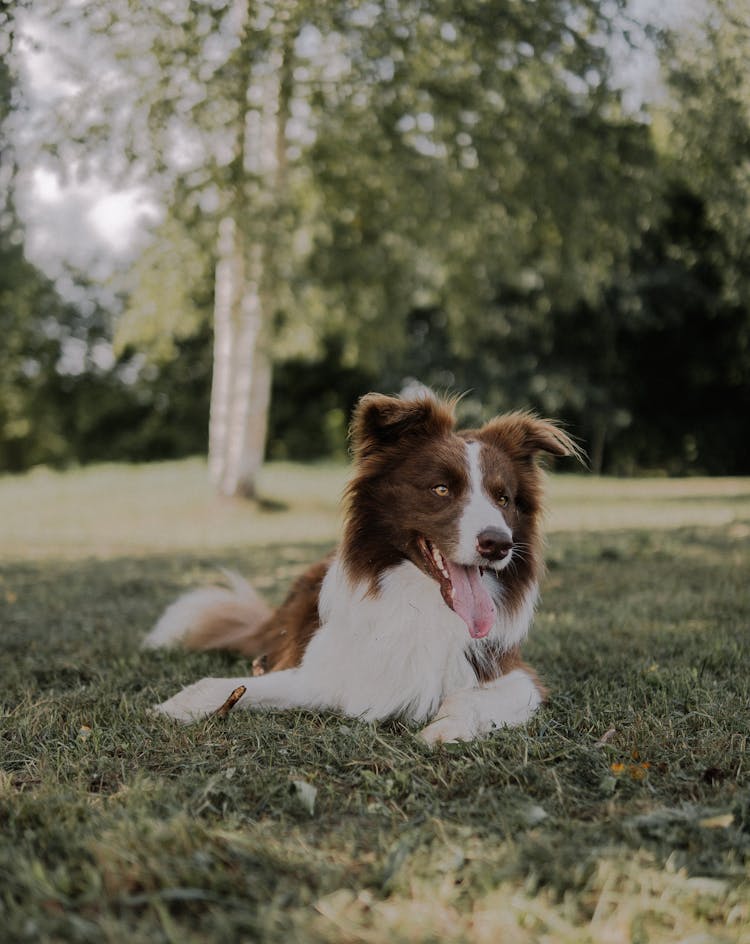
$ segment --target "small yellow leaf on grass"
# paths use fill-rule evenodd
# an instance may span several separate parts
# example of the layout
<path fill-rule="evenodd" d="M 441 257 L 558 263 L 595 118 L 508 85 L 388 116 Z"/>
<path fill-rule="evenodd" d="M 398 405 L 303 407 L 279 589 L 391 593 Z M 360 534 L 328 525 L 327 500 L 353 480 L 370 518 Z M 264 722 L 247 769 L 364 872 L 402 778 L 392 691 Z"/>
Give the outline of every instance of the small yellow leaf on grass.
<path fill-rule="evenodd" d="M 85 741 L 91 736 L 92 732 L 92 728 L 87 725 L 83 725 L 79 728 L 78 735 L 78 740 Z"/>
<path fill-rule="evenodd" d="M 6 590 L 5 595 L 5 599 L 8 604 L 14 604 L 17 600 L 17 594 L 11 590 Z"/>
<path fill-rule="evenodd" d="M 650 762 L 646 762 L 626 764 L 621 762 L 617 762 L 610 765 L 610 770 L 615 777 L 620 777 L 626 770 L 633 781 L 640 781 L 645 780 L 648 775 L 648 771 L 651 766 Z"/>
<path fill-rule="evenodd" d="M 728 813 L 724 814 L 720 814 L 700 820 L 699 825 L 704 828 L 715 829 L 727 828 L 733 824 L 734 818 L 732 813 Z"/>

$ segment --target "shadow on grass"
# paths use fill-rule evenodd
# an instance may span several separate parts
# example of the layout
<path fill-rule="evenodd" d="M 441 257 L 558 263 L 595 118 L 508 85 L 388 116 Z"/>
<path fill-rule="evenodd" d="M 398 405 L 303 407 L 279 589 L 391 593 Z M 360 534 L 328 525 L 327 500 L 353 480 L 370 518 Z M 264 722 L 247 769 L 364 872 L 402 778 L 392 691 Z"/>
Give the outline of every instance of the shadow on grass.
<path fill-rule="evenodd" d="M 0 807 L 6 844 L 0 851 L 0 871 L 8 899 L 4 920 L 11 938 L 94 939 L 97 927 L 113 939 L 162 940 L 165 924 L 188 940 L 227 940 L 227 935 L 267 940 L 482 940 L 533 941 L 552 927 L 557 941 L 596 940 L 595 921 L 647 921 L 652 913 L 682 934 L 725 933 L 746 894 L 750 828 L 746 754 L 750 729 L 750 588 L 750 539 L 743 531 L 690 529 L 657 533 L 554 534 L 550 550 L 554 562 L 526 654 L 552 688 L 550 702 L 526 729 L 500 731 L 484 741 L 430 751 L 398 720 L 373 726 L 321 712 L 240 713 L 186 727 L 149 715 L 149 705 L 202 676 L 244 673 L 246 661 L 223 653 L 140 652 L 139 641 L 173 596 L 229 567 L 245 574 L 276 603 L 297 572 L 331 547 L 290 544 L 221 552 L 77 562 L 9 563 L 1 572 L 0 611 L 5 657 L 0 735 Z"/>

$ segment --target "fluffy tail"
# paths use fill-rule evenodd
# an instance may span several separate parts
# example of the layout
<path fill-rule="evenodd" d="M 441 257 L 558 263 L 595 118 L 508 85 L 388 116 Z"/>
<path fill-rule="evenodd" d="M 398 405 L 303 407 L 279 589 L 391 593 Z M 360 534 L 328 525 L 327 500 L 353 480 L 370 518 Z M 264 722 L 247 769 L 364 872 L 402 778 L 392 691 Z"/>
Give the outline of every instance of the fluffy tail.
<path fill-rule="evenodd" d="M 236 651 L 248 656 L 254 656 L 263 651 L 264 639 L 263 627 L 272 611 L 246 580 L 236 574 L 225 571 L 228 586 L 210 586 L 193 590 L 180 597 L 167 608 L 142 643 L 143 648 L 159 648 L 177 646 L 195 650 L 224 649 Z"/>

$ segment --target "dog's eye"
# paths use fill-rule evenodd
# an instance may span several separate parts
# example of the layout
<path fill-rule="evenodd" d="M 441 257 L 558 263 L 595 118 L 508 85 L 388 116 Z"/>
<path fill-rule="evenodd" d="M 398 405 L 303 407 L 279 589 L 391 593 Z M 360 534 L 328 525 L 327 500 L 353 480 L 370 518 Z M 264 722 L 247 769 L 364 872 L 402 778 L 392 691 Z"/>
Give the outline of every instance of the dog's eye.
<path fill-rule="evenodd" d="M 510 499 L 508 495 L 502 493 L 497 495 L 495 499 L 497 504 L 501 507 L 506 507 L 510 504 Z"/>
<path fill-rule="evenodd" d="M 448 497 L 450 494 L 450 489 L 444 484 L 438 484 L 431 489 L 434 494 L 440 497 Z"/>

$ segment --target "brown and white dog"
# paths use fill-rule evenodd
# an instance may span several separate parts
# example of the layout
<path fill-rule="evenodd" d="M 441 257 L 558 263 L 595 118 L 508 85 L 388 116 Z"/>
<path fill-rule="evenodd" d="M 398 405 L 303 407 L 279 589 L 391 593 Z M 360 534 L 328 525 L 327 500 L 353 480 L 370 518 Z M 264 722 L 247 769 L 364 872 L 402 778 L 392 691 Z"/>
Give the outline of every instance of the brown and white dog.
<path fill-rule="evenodd" d="M 231 576 L 229 588 L 211 587 L 192 591 L 171 604 L 144 642 L 149 648 L 179 644 L 193 649 L 228 648 L 255 658 L 264 671 L 247 678 L 207 678 L 187 687 L 156 709 L 183 722 L 215 712 L 238 686 L 247 686 L 236 707 L 330 709 L 370 721 L 395 716 L 427 725 L 420 734 L 430 743 L 477 738 L 500 726 L 525 723 L 544 699 L 544 689 L 533 671 L 520 658 L 519 647 L 532 622 L 542 567 L 541 511 L 543 476 L 536 460 L 540 453 L 580 456 L 576 443 L 553 423 L 522 412 L 497 417 L 479 429 L 455 431 L 454 404 L 427 393 L 407 400 L 370 393 L 359 402 L 351 425 L 355 472 L 347 490 L 343 541 L 334 556 L 313 566 L 297 580 L 285 602 L 272 613 L 244 580 Z"/>

